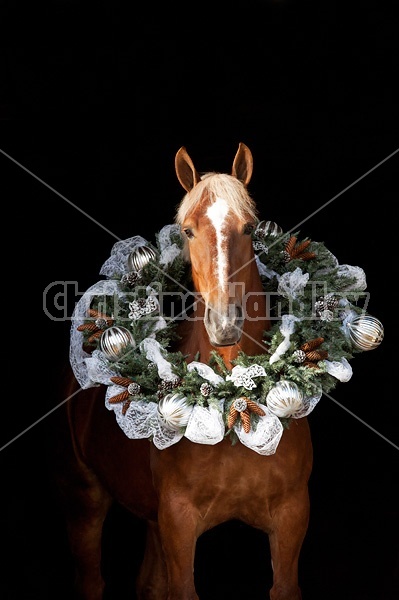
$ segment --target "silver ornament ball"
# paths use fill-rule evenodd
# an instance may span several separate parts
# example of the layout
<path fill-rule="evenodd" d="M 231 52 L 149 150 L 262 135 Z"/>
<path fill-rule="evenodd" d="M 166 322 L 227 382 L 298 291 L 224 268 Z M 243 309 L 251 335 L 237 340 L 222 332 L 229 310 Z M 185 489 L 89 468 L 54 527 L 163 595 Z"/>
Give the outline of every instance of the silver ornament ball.
<path fill-rule="evenodd" d="M 159 401 L 157 411 L 158 417 L 161 423 L 169 429 L 173 431 L 179 431 L 181 428 L 186 426 L 188 422 L 194 406 L 189 405 L 186 397 L 180 393 L 169 393 Z"/>
<path fill-rule="evenodd" d="M 360 315 L 350 321 L 347 325 L 349 338 L 354 347 L 362 351 L 368 351 L 377 348 L 383 340 L 384 334 L 384 329 L 382 323 L 376 318 L 370 315 Z"/>
<path fill-rule="evenodd" d="M 268 236 L 276 237 L 282 234 L 283 232 L 282 228 L 275 222 L 262 220 L 258 224 L 255 230 L 255 235 L 260 238 Z"/>
<path fill-rule="evenodd" d="M 111 326 L 102 333 L 100 340 L 100 348 L 103 353 L 109 360 L 114 361 L 120 359 L 127 347 L 131 346 L 135 347 L 135 341 L 131 332 L 123 326 Z"/>
<path fill-rule="evenodd" d="M 155 250 L 149 246 L 143 245 L 145 246 L 139 246 L 132 251 L 129 255 L 127 259 L 127 268 L 131 271 L 135 271 L 137 272 L 143 269 L 151 260 L 156 260 L 157 254 Z"/>
<path fill-rule="evenodd" d="M 302 393 L 294 382 L 286 380 L 281 380 L 268 392 L 266 399 L 266 403 L 270 411 L 277 416 L 286 418 L 290 417 L 301 408 L 303 401 Z"/>

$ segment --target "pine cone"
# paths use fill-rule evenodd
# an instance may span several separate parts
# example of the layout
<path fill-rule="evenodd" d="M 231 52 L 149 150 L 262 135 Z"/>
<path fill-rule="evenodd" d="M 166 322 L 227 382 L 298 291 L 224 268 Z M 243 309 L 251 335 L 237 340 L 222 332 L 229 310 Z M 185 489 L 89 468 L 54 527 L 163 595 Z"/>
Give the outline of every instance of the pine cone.
<path fill-rule="evenodd" d="M 77 327 L 77 330 L 80 331 L 93 331 L 91 332 L 97 331 L 98 328 L 97 327 L 95 323 L 86 323 L 88 324 L 83 324 Z"/>
<path fill-rule="evenodd" d="M 316 256 L 317 255 L 313 252 L 307 252 L 300 255 L 299 255 L 295 258 L 299 258 L 304 261 L 310 260 L 315 258 Z"/>
<path fill-rule="evenodd" d="M 306 353 L 306 359 L 313 362 L 326 359 L 328 356 L 328 352 L 325 350 L 315 350 Z"/>
<path fill-rule="evenodd" d="M 249 414 L 248 410 L 245 410 L 240 413 L 242 425 L 245 432 L 248 433 L 249 433 L 250 429 L 250 412 Z"/>
<path fill-rule="evenodd" d="M 319 368 L 317 363 L 309 361 L 304 361 L 306 362 L 302 363 L 302 366 L 304 366 L 312 368 Z"/>
<path fill-rule="evenodd" d="M 292 258 L 294 258 L 303 253 L 306 248 L 310 245 L 310 240 L 306 240 L 294 247 L 291 253 Z"/>
<path fill-rule="evenodd" d="M 125 415 L 130 405 L 131 401 L 132 400 L 127 400 L 123 405 L 122 410 L 123 411 L 121 411 L 123 415 Z"/>
<path fill-rule="evenodd" d="M 128 387 L 132 382 L 133 381 L 129 378 L 116 376 L 113 376 L 109 378 L 112 382 L 116 384 L 124 387 Z"/>
<path fill-rule="evenodd" d="M 285 251 L 291 256 L 294 248 L 297 241 L 297 239 L 295 236 L 291 236 L 288 241 L 285 247 Z"/>
<path fill-rule="evenodd" d="M 306 240 L 302 242 L 296 246 L 297 238 L 294 236 L 292 236 L 287 243 L 285 249 L 285 254 L 289 257 L 287 261 L 294 259 L 309 260 L 315 258 L 316 254 L 313 252 L 305 252 L 306 248 L 310 245 L 311 241 L 310 240 Z"/>
<path fill-rule="evenodd" d="M 103 332 L 100 330 L 101 331 L 96 331 L 93 335 L 88 338 L 88 342 L 91 343 L 100 338 Z"/>
<path fill-rule="evenodd" d="M 261 416 L 264 416 L 265 414 L 264 410 L 256 403 L 253 401 L 247 398 L 247 405 L 250 412 L 255 412 L 253 413 L 257 414 Z"/>
<path fill-rule="evenodd" d="M 227 423 L 229 429 L 231 429 L 235 423 L 237 419 L 239 412 L 235 409 L 234 404 L 233 402 L 230 407 L 229 412 Z"/>
<path fill-rule="evenodd" d="M 129 392 L 126 390 L 109 399 L 110 404 L 114 404 L 122 402 L 125 400 L 127 400 L 129 397 Z"/>
<path fill-rule="evenodd" d="M 108 326 L 112 325 L 114 321 L 112 318 L 105 314 L 93 309 L 89 309 L 88 314 L 89 312 L 89 317 L 95 318 L 96 319 L 100 318 L 105 320 Z"/>
<path fill-rule="evenodd" d="M 303 344 L 303 345 L 299 348 L 305 352 L 308 352 L 313 350 L 318 347 L 324 342 L 324 338 L 322 337 L 318 337 Z"/>

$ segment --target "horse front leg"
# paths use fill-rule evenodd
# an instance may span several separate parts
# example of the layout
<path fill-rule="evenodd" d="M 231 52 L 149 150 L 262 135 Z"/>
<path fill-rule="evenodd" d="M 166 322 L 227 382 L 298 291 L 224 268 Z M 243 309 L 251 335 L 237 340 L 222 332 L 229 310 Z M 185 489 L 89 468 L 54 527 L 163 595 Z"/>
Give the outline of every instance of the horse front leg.
<path fill-rule="evenodd" d="M 111 498 L 99 482 L 96 476 L 88 469 L 82 468 L 82 472 L 73 483 L 63 481 L 60 485 L 60 493 L 66 521 L 68 539 L 75 566 L 75 592 L 77 600 L 102 600 L 105 585 L 101 572 L 101 547 L 103 524 L 112 502 Z"/>
<path fill-rule="evenodd" d="M 174 496 L 169 498 L 164 498 L 160 504 L 158 516 L 159 527 L 167 570 L 168 578 L 168 589 L 167 600 L 199 600 L 194 583 L 194 562 L 197 538 L 201 534 L 197 530 L 199 519 L 197 510 L 189 502 L 186 496 Z"/>
<path fill-rule="evenodd" d="M 166 566 L 157 523 L 149 521 L 147 523 L 146 540 L 144 556 L 136 583 L 136 592 L 138 600 L 167 600 L 168 588 Z"/>
<path fill-rule="evenodd" d="M 307 531 L 309 518 L 309 502 L 308 489 L 278 506 L 272 520 L 272 527 L 269 533 L 269 537 L 273 571 L 273 585 L 270 591 L 270 600 L 301 600 L 302 596 L 298 581 L 298 564 L 301 548 Z"/>

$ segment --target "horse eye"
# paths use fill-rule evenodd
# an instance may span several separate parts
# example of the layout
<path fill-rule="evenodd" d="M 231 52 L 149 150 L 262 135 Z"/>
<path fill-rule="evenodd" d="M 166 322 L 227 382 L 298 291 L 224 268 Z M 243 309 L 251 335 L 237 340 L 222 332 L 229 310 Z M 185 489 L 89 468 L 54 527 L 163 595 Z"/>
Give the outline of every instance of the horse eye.
<path fill-rule="evenodd" d="M 246 235 L 251 235 L 255 228 L 254 224 L 250 223 L 248 223 L 244 226 L 243 233 Z"/>
<path fill-rule="evenodd" d="M 192 230 L 188 228 L 186 228 L 183 230 L 188 239 L 190 239 L 194 237 Z"/>

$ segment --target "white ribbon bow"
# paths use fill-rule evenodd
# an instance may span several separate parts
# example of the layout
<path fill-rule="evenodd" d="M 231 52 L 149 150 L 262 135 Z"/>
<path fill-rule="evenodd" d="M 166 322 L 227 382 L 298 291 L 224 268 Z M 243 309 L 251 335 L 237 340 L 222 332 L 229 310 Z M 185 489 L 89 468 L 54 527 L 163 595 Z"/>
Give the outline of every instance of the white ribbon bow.
<path fill-rule="evenodd" d="M 231 375 L 226 376 L 226 380 L 232 381 L 236 387 L 243 387 L 248 390 L 253 389 L 257 384 L 253 381 L 252 377 L 266 376 L 265 369 L 261 366 L 257 364 L 254 364 L 248 367 L 244 367 L 239 365 L 234 366 L 231 372 Z"/>
<path fill-rule="evenodd" d="M 150 296 L 145 299 L 135 300 L 129 303 L 130 312 L 128 316 L 134 321 L 140 319 L 144 315 L 150 314 L 155 311 L 159 309 L 159 303 L 155 296 Z"/>

